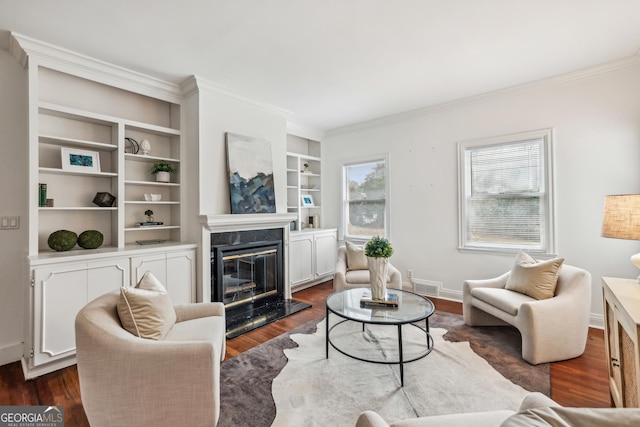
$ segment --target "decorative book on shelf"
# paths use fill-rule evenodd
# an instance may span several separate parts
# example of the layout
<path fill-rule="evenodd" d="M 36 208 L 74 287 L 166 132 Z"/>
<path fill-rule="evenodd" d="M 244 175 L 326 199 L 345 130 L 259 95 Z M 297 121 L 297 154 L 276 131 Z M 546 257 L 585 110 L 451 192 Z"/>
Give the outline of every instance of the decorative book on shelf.
<path fill-rule="evenodd" d="M 139 227 L 147 227 L 160 226 L 164 225 L 163 221 L 146 221 L 144 222 L 140 222 L 136 223 L 136 226 Z"/>
<path fill-rule="evenodd" d="M 363 307 L 378 307 L 378 308 L 382 307 L 393 308 L 398 307 L 399 302 L 397 294 L 387 294 L 384 300 L 376 300 L 372 299 L 370 295 L 366 294 L 360 299 L 360 306 Z"/>

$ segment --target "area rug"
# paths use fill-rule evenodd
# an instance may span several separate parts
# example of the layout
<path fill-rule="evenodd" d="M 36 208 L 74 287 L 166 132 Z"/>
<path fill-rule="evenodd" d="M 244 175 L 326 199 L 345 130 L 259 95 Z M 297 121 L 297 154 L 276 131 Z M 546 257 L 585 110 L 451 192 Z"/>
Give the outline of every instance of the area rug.
<path fill-rule="evenodd" d="M 299 334 L 313 334 L 316 329 L 317 320 L 308 323 L 252 349 L 223 363 L 221 369 L 221 412 L 219 426 L 224 427 L 228 426 L 249 425 L 258 427 L 274 425 L 286 425 L 287 421 L 275 421 L 276 409 L 271 390 L 273 380 L 288 362 L 283 350 L 297 348 L 297 344 L 289 336 Z M 444 336 L 445 340 L 469 342 L 472 349 L 490 363 L 508 379 L 530 391 L 539 391 L 549 395 L 549 364 L 533 366 L 521 360 L 519 352 L 520 337 L 517 330 L 507 327 L 470 328 L 464 325 L 461 316 L 437 311 L 430 319 L 431 328 L 443 328 L 449 330 Z M 419 398 L 430 403 L 437 399 L 466 401 L 465 394 L 460 392 L 452 393 L 447 392 L 441 396 L 432 390 Z M 416 375 L 415 364 L 420 362 L 413 362 L 405 366 L 405 389 L 410 385 L 411 377 Z M 486 382 L 484 392 L 489 398 L 493 394 L 492 385 Z M 426 372 L 418 369 L 418 375 L 422 375 L 426 382 L 433 381 Z M 369 369 L 381 366 L 362 362 L 356 362 Z M 330 361 L 336 360 L 338 353 L 331 349 Z M 450 388 L 451 392 L 458 390 L 460 385 L 453 384 Z M 397 377 L 398 365 L 393 365 L 385 368 L 395 370 Z M 362 390 L 358 390 L 354 397 L 363 398 Z M 332 397 L 326 395 L 322 402 L 315 405 L 324 405 L 324 400 Z M 324 359 L 324 340 L 320 347 Z M 519 402 L 522 391 L 518 391 L 516 399 Z M 347 420 L 346 424 L 353 425 L 352 420 Z M 322 340 L 324 336 L 324 328 L 321 328 Z M 400 382 L 396 382 L 395 386 L 397 391 Z M 432 368 L 432 372 L 438 372 L 438 368 Z M 431 358 L 435 354 L 430 354 L 426 359 Z"/>

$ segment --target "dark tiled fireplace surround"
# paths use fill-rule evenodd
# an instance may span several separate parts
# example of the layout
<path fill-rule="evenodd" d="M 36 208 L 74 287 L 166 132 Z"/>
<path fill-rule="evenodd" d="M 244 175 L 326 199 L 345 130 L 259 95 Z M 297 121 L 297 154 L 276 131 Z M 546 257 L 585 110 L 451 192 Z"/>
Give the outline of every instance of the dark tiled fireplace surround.
<path fill-rule="evenodd" d="M 261 219 L 265 218 L 262 213 L 255 218 L 258 222 L 249 224 L 245 215 L 236 230 L 233 226 L 233 218 L 224 217 L 225 226 L 220 227 L 215 221 L 207 227 L 213 230 L 210 234 L 210 269 L 211 301 L 224 303 L 226 309 L 227 337 L 232 338 L 292 314 L 310 306 L 290 298 L 290 289 L 287 289 L 285 272 L 287 251 L 288 223 L 284 218 L 286 225 L 273 227 L 273 223 L 260 225 Z"/>

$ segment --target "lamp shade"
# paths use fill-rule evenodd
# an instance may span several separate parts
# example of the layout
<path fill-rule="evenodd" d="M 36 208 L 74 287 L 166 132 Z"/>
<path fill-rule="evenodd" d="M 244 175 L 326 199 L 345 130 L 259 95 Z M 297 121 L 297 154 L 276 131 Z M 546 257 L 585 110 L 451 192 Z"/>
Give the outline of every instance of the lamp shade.
<path fill-rule="evenodd" d="M 603 213 L 602 236 L 604 237 L 635 240 L 640 240 L 640 194 L 628 194 L 626 195 L 611 195 L 605 196 Z"/>

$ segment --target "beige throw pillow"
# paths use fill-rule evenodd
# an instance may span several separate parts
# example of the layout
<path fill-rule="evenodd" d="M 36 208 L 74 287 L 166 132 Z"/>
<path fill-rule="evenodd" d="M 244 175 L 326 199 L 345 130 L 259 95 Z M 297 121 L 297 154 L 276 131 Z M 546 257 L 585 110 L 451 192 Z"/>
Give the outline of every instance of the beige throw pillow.
<path fill-rule="evenodd" d="M 364 248 L 359 247 L 352 243 L 347 241 L 345 244 L 346 248 L 347 260 L 347 270 L 364 270 L 368 269 L 367 259 L 364 253 Z"/>
<path fill-rule="evenodd" d="M 517 255 L 506 285 L 506 289 L 524 294 L 539 300 L 551 298 L 554 296 L 560 268 L 564 260 L 563 258 L 557 258 L 539 262 L 521 250 Z"/>
<path fill-rule="evenodd" d="M 158 340 L 163 339 L 176 321 L 176 314 L 172 303 L 164 287 L 154 275 L 147 271 L 135 288 L 122 286 L 117 306 L 117 311 L 124 329 L 139 337 Z"/>

